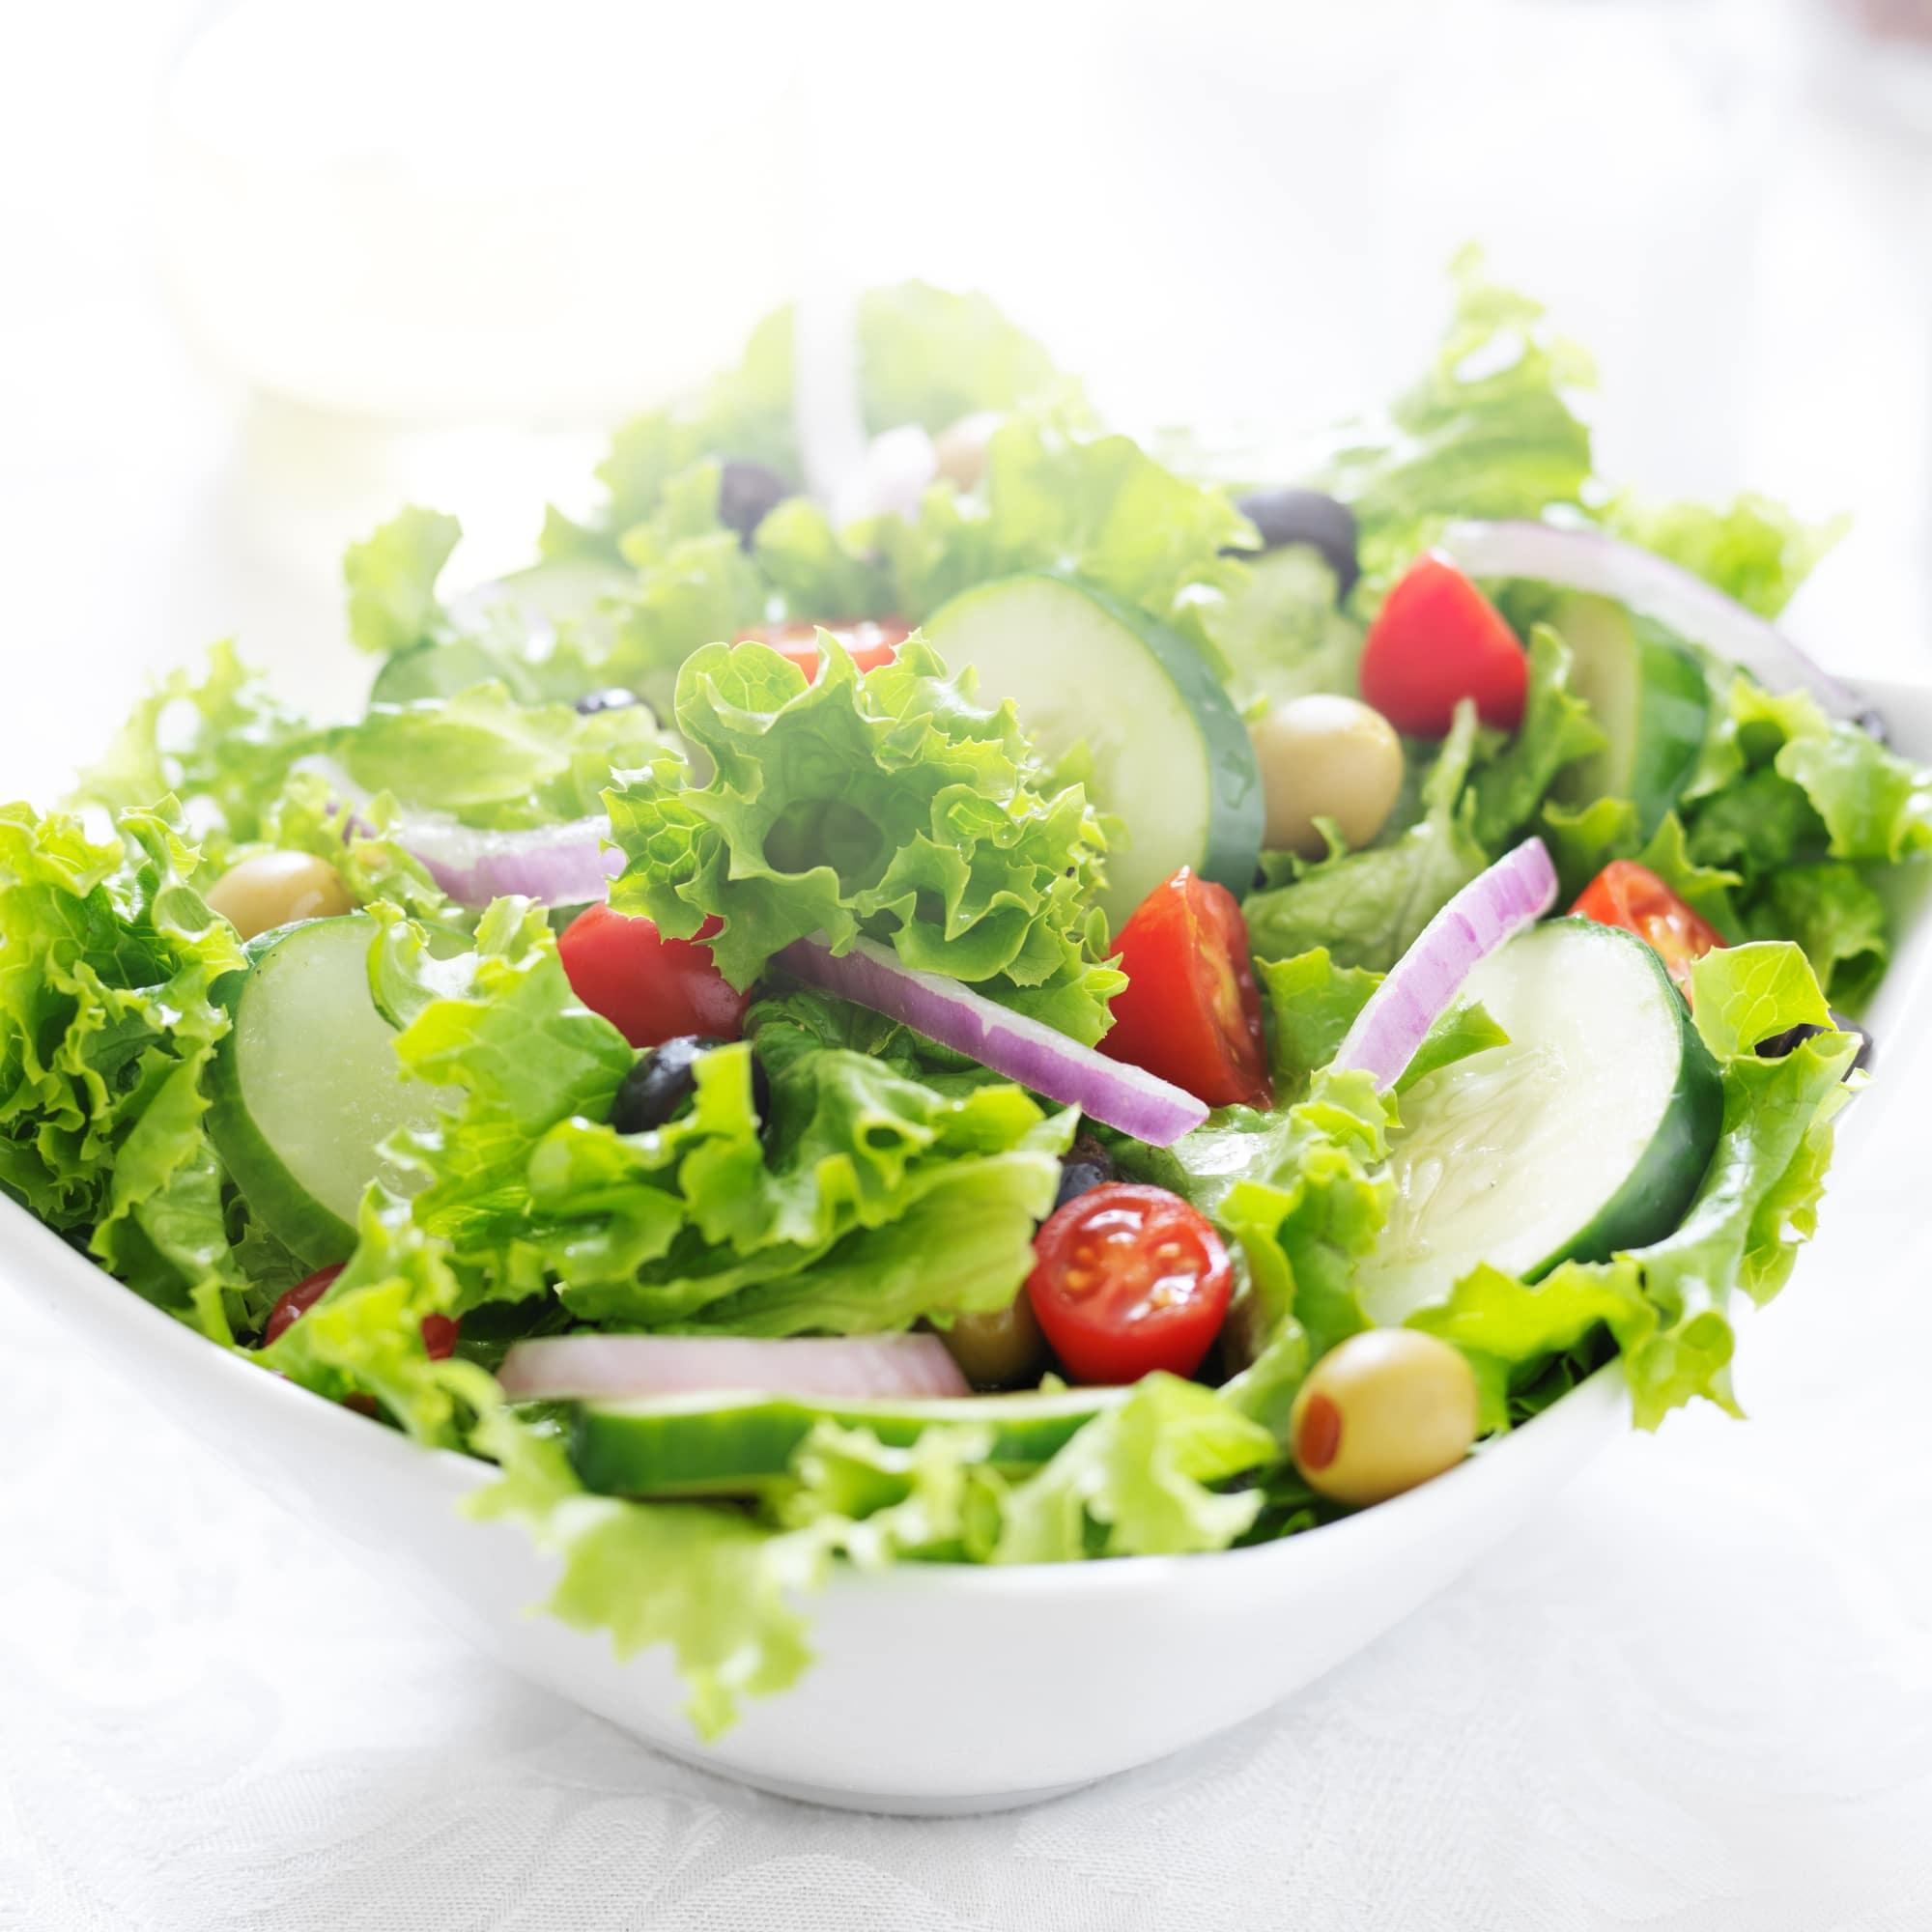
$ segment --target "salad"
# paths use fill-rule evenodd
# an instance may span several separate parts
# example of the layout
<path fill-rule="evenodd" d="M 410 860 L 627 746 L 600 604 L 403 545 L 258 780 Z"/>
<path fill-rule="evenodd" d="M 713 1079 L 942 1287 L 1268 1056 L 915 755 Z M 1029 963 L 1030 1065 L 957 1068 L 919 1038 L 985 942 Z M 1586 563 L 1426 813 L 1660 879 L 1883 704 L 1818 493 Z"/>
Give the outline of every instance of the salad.
<path fill-rule="evenodd" d="M 1211 1551 L 1293 1536 L 1434 1478 L 1618 1358 L 1642 1427 L 1696 1397 L 1733 1410 L 1731 1301 L 1773 1296 L 1816 1220 L 1836 1112 L 1863 1077 L 1856 1016 L 1887 970 L 1897 884 L 1932 841 L 1932 781 L 1771 622 L 1833 536 L 1749 496 L 1722 509 L 1647 499 L 1598 477 L 1579 403 L 1588 362 L 1466 256 L 1440 353 L 1385 414 L 1344 424 L 1302 476 L 1233 478 L 1109 431 L 1040 346 L 983 300 L 912 283 L 861 299 L 842 405 L 810 381 L 810 318 L 779 311 L 710 387 L 616 434 L 593 518 L 549 513 L 529 569 L 454 595 L 455 521 L 412 507 L 347 554 L 348 631 L 375 672 L 362 717 L 298 718 L 225 646 L 151 692 L 64 809 L 0 808 L 0 1187 L 134 1292 L 249 1362 L 414 1438 L 501 1465 L 470 1506 L 518 1520 L 561 1560 L 553 1611 L 628 1652 L 670 1645 L 705 1734 L 810 1665 L 810 1594 L 835 1563 L 1041 1563 Z"/>

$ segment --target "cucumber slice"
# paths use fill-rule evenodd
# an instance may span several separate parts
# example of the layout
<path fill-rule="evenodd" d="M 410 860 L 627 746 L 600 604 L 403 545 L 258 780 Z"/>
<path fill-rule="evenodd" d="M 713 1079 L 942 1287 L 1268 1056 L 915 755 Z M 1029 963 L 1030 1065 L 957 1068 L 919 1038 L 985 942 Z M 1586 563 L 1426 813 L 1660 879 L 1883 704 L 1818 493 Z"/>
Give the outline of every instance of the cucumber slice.
<path fill-rule="evenodd" d="M 1597 1260 L 1660 1238 L 1677 1226 L 1710 1161 L 1723 1114 L 1719 1072 L 1656 953 L 1634 935 L 1581 920 L 1561 920 L 1528 930 L 1479 963 L 1463 985 L 1509 1036 L 1509 1043 L 1427 1075 L 1401 1101 L 1402 1124 L 1390 1139 L 1395 1196 L 1388 1224 L 1357 1278 L 1364 1309 L 1378 1324 L 1398 1323 L 1483 1263 L 1535 1280 L 1567 1259 Z"/>
<path fill-rule="evenodd" d="M 1263 797 L 1259 772 L 1246 728 L 1207 663 L 1179 635 L 1082 582 L 1043 574 L 1012 579 L 970 590 L 946 605 L 922 627 L 952 670 L 975 667 L 982 701 L 1012 699 L 1021 724 L 1042 756 L 1054 760 L 1084 741 L 1092 758 L 1094 799 L 1125 826 L 1125 840 L 1108 854 L 1105 908 L 1116 928 L 1145 896 L 1184 866 L 1239 895 L 1253 888 L 1263 830 Z"/>
<path fill-rule="evenodd" d="M 249 1208 L 311 1268 L 345 1259 L 354 1247 L 355 1212 L 371 1179 L 407 1195 L 414 1179 L 373 1151 L 395 1128 L 431 1125 L 447 1092 L 405 1079 L 393 1050 L 395 1034 L 371 1002 L 367 959 L 378 928 L 372 919 L 356 914 L 280 927 L 248 943 L 249 969 L 221 987 L 234 1020 L 211 1065 L 209 1128 L 213 1144 Z"/>
<path fill-rule="evenodd" d="M 1603 796 L 1630 797 L 1637 808 L 1639 836 L 1646 840 L 1674 804 L 1699 756 L 1706 731 L 1709 701 L 1707 678 L 1697 659 L 1662 626 L 1605 599 L 1578 594 L 1564 597 L 1550 620 L 1573 651 L 1572 688 L 1586 701 L 1609 741 L 1603 750 L 1568 767 L 1553 789 L 1567 804 L 1581 805 Z"/>
<path fill-rule="evenodd" d="M 574 1406 L 569 1454 L 581 1479 L 592 1491 L 624 1495 L 687 1496 L 755 1494 L 785 1476 L 796 1448 L 820 1420 L 869 1430 L 888 1445 L 908 1446 L 927 1426 L 943 1423 L 989 1424 L 993 1432 L 992 1462 L 1032 1467 L 1048 1460 L 1081 1426 L 1125 1396 L 1126 1389 L 1107 1387 L 1028 1392 L 926 1400 L 821 1400 L 756 1392 L 690 1394 Z"/>

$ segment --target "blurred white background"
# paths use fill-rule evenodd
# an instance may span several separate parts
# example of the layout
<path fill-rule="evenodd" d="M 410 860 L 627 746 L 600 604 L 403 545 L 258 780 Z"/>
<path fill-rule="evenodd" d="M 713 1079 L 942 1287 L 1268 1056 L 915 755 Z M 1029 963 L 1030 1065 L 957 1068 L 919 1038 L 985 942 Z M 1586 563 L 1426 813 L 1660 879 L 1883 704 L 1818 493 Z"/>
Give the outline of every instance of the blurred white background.
<path fill-rule="evenodd" d="M 1126 424 L 1203 423 L 1268 446 L 1384 395 L 1413 368 L 1443 312 L 1446 257 L 1472 237 L 1598 355 L 1605 465 L 1660 491 L 1770 490 L 1814 515 L 1852 510 L 1856 529 L 1799 612 L 1800 629 L 1853 671 L 1932 666 L 1932 55 L 1901 43 L 1861 45 L 1823 0 L 1352 0 L 1350 5 L 985 4 L 951 16 L 882 5 L 677 7 L 490 0 L 99 1 L 14 13 L 0 68 L 0 497 L 13 554 L 14 646 L 40 728 L 13 745 L 9 790 L 45 793 L 97 734 L 96 707 L 130 676 L 230 632 L 317 702 L 347 702 L 334 574 L 341 544 L 412 494 L 463 513 L 479 574 L 521 554 L 547 495 L 582 497 L 600 425 L 702 373 L 802 274 L 926 276 L 989 289 L 1037 328 Z"/>
<path fill-rule="evenodd" d="M 346 704 L 367 667 L 340 648 L 339 549 L 410 495 L 461 512 L 478 575 L 518 558 L 548 497 L 582 497 L 603 423 L 701 373 L 801 274 L 922 274 L 995 293 L 1130 425 L 1189 422 L 1271 446 L 1404 381 L 1439 323 L 1449 252 L 1472 237 L 1598 355 L 1604 465 L 1657 491 L 1763 490 L 1857 523 L 1794 612 L 1801 636 L 1849 673 L 1932 676 L 1932 52 L 1855 35 L 1849 0 L 1347 0 L 1347 4 L 654 5 L 78 0 L 0 14 L 0 522 L 7 558 L 0 795 L 51 797 L 140 677 L 231 632 L 298 696 Z M 1846 1165 L 1796 1293 L 1746 1339 L 1749 1430 L 1703 1413 L 1615 1448 L 1553 1518 L 1298 1705 L 1210 1749 L 1022 1820 L 927 1827 L 833 1821 L 737 1795 L 654 1759 L 469 1657 L 134 1406 L 112 1410 L 64 1337 L 9 1321 L 6 1415 L 32 1457 L 1 1484 L 0 1926 L 210 1927 L 763 1925 L 746 1888 L 822 1927 L 1586 1926 L 1799 1932 L 1932 1923 L 1932 1468 L 1923 1452 L 1922 1152 L 1894 1133 L 1885 1162 Z"/>

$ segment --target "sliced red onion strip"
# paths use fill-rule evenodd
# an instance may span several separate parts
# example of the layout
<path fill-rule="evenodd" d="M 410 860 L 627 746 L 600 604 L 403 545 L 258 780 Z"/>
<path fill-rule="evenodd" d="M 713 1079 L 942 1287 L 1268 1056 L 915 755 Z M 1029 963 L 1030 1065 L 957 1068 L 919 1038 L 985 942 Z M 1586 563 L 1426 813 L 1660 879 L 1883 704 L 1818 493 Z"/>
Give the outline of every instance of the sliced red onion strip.
<path fill-rule="evenodd" d="M 608 819 L 600 814 L 560 824 L 516 831 L 488 831 L 468 827 L 448 814 L 401 809 L 388 834 L 422 863 L 445 894 L 458 904 L 480 909 L 498 897 L 520 895 L 561 906 L 601 901 L 625 862 L 620 850 L 605 847 L 610 832 Z M 298 760 L 296 768 L 315 772 L 328 783 L 334 803 L 355 814 L 365 813 L 372 795 L 332 759 L 314 756 Z M 357 814 L 353 822 L 363 832 L 374 832 L 373 821 Z"/>
<path fill-rule="evenodd" d="M 1679 565 L 1601 531 L 1526 522 L 1455 523 L 1443 533 L 1437 548 L 1462 570 L 1475 577 L 1528 579 L 1622 602 L 1685 638 L 1746 668 L 1774 690 L 1802 684 L 1831 715 L 1856 723 L 1882 739 L 1884 723 L 1864 698 L 1830 673 L 1774 625 Z"/>
<path fill-rule="evenodd" d="M 1400 1079 L 1433 1026 L 1453 1004 L 1471 969 L 1518 931 L 1537 921 L 1555 901 L 1559 881 L 1543 840 L 1533 836 L 1488 868 L 1441 908 L 1373 993 L 1346 1036 L 1333 1064 L 1338 1069 L 1370 1071 L 1378 1091 L 1388 1091 Z"/>
<path fill-rule="evenodd" d="M 479 831 L 454 822 L 406 813 L 395 828 L 396 839 L 420 860 L 449 898 L 467 907 L 484 907 L 497 897 L 522 895 L 562 907 L 604 899 L 611 880 L 624 867 L 624 854 L 604 845 L 610 823 L 601 815 L 552 826 L 513 832 Z"/>
<path fill-rule="evenodd" d="M 739 1338 L 587 1333 L 522 1341 L 508 1350 L 497 1377 L 507 1394 L 516 1401 L 611 1400 L 674 1394 L 738 1391 L 840 1399 L 946 1398 L 967 1395 L 970 1386 L 941 1340 L 930 1333 L 753 1341 Z"/>
<path fill-rule="evenodd" d="M 1207 1119 L 1208 1107 L 1195 1096 L 1132 1065 L 1112 1060 L 1037 1020 L 1011 1011 L 952 980 L 906 967 L 887 949 L 862 938 L 847 954 L 836 955 L 821 941 L 798 941 L 777 955 L 777 964 L 801 979 L 896 1020 L 940 1044 L 971 1057 L 991 1069 L 1064 1105 L 1077 1106 L 1092 1118 L 1157 1147 L 1170 1145 Z"/>

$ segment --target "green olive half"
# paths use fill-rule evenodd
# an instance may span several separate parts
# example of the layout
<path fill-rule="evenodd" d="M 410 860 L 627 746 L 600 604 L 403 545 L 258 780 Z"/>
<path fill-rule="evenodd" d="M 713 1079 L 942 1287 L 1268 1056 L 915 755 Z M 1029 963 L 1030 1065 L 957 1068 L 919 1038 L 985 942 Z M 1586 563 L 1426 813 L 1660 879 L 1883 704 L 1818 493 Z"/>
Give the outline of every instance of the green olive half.
<path fill-rule="evenodd" d="M 1262 781 L 1265 813 L 1264 843 L 1269 850 L 1290 850 L 1307 858 L 1321 858 L 1326 849 L 1317 819 L 1331 819 L 1351 851 L 1369 844 L 1385 824 L 1401 791 L 1405 762 L 1399 735 L 1380 713 L 1353 698 L 1320 693 L 1275 706 L 1250 728 Z"/>
<path fill-rule="evenodd" d="M 1290 1449 L 1306 1482 L 1321 1493 L 1352 1506 L 1374 1504 L 1419 1485 L 1461 1463 L 1474 1443 L 1478 1426 L 1478 1393 L 1474 1375 L 1463 1354 L 1444 1341 L 1410 1328 L 1373 1329 L 1348 1338 L 1316 1363 L 1296 1395 L 1290 1418 Z"/>
<path fill-rule="evenodd" d="M 957 1316 L 951 1327 L 940 1331 L 942 1341 L 968 1380 L 978 1387 L 1006 1387 L 1037 1381 L 1047 1360 L 1046 1343 L 1024 1288 L 1007 1308 L 987 1313 Z"/>
<path fill-rule="evenodd" d="M 243 941 L 295 921 L 344 915 L 354 907 L 335 868 L 324 859 L 303 852 L 278 850 L 259 854 L 236 864 L 203 895 L 210 909 L 229 921 Z"/>

